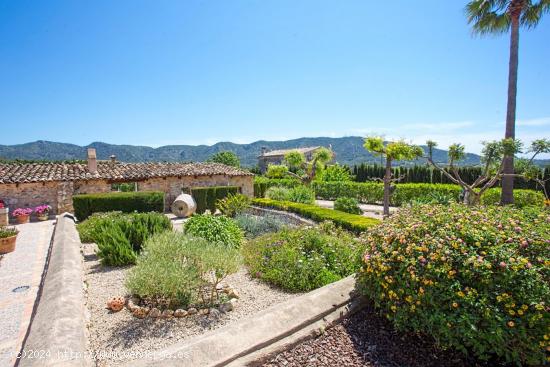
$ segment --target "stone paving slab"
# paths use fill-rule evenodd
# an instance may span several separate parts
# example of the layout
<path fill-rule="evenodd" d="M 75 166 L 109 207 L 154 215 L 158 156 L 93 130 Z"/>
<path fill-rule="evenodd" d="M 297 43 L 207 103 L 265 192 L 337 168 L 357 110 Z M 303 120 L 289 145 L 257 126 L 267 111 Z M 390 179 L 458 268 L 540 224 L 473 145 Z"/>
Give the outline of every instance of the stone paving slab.
<path fill-rule="evenodd" d="M 11 366 L 15 363 L 15 357 L 20 350 L 24 338 L 27 331 L 35 301 L 40 284 L 48 250 L 54 227 L 55 220 L 40 222 L 34 222 L 15 226 L 20 232 L 17 238 L 15 251 L 4 255 L 0 263 L 0 367 Z M 29 286 L 26 291 L 14 294 L 13 289 L 20 286 Z"/>
<path fill-rule="evenodd" d="M 360 209 L 363 211 L 363 215 L 369 217 L 377 219 L 382 219 L 383 206 L 381 205 L 363 204 L 359 204 Z M 334 209 L 334 201 L 326 200 L 316 200 L 316 204 L 321 207 L 325 208 Z M 390 207 L 390 213 L 395 213 L 400 209 L 397 207 Z"/>

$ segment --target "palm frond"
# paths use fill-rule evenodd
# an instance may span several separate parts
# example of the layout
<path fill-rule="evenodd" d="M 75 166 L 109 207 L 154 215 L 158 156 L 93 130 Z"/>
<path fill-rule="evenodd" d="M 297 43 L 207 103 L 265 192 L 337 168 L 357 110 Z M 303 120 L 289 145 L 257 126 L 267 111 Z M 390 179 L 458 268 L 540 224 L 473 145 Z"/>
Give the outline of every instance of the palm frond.
<path fill-rule="evenodd" d="M 468 3 L 465 10 L 468 21 L 472 26 L 473 33 L 482 35 L 492 33 L 503 33 L 507 32 L 510 26 L 510 18 L 507 11 L 510 0 L 473 0 Z"/>
<path fill-rule="evenodd" d="M 550 0 L 540 0 L 533 4 L 532 1 L 528 1 L 521 16 L 521 25 L 526 27 L 530 29 L 535 27 L 539 22 L 542 17 L 545 13 L 550 12 Z"/>

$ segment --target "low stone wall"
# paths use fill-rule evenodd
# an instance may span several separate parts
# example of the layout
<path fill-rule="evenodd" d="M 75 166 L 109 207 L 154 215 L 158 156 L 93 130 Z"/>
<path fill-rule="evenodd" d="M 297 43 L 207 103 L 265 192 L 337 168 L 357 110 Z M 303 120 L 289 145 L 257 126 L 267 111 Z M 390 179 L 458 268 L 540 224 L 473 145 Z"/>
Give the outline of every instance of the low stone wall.
<path fill-rule="evenodd" d="M 84 293 L 82 279 L 82 263 L 80 249 L 80 241 L 73 217 L 69 214 L 65 214 L 58 217 L 50 256 L 47 262 L 47 271 L 35 315 L 32 319 L 29 331 L 22 350 L 22 357 L 19 361 L 19 366 L 92 366 L 92 361 L 87 350 Z"/>

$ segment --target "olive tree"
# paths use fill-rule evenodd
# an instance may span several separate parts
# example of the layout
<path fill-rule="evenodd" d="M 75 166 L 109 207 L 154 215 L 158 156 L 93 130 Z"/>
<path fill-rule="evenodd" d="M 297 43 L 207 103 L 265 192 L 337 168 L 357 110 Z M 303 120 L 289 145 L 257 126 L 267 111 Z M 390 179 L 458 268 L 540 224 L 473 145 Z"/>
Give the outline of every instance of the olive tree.
<path fill-rule="evenodd" d="M 500 141 L 483 142 L 484 147 L 482 151 L 482 156 L 481 161 L 483 165 L 482 174 L 471 184 L 466 183 L 461 177 L 458 170 L 457 163 L 464 158 L 465 154 L 463 145 L 459 144 L 453 144 L 449 147 L 448 154 L 448 171 L 433 160 L 433 149 L 438 145 L 432 141 L 427 141 L 428 153 L 427 160 L 430 165 L 441 172 L 454 183 L 461 186 L 463 190 L 463 203 L 467 205 L 478 205 L 481 197 L 486 190 L 492 187 L 496 184 L 504 177 L 508 176 L 521 177 L 525 179 L 534 179 L 544 187 L 544 182 L 535 174 L 536 168 L 533 163 L 536 156 L 542 153 L 550 152 L 550 141 L 546 139 L 535 140 L 527 152 L 532 153 L 531 157 L 526 163 L 522 173 L 504 173 L 505 165 L 505 157 L 521 153 L 522 144 L 519 140 L 509 139 L 504 139 Z"/>
<path fill-rule="evenodd" d="M 392 184 L 402 179 L 404 177 L 394 177 L 392 170 L 392 162 L 402 160 L 412 160 L 422 156 L 424 152 L 421 147 L 407 143 L 403 140 L 390 142 L 384 142 L 383 137 L 366 137 L 364 144 L 364 148 L 375 155 L 385 158 L 386 163 L 385 168 L 385 174 L 383 180 L 384 185 L 383 208 L 383 214 L 385 217 L 389 216 L 390 196 L 393 189 Z"/>
<path fill-rule="evenodd" d="M 307 161 L 303 153 L 297 151 L 291 151 L 286 154 L 283 161 L 284 165 L 270 165 L 268 168 L 268 173 L 270 168 L 275 171 L 282 172 L 288 176 L 294 177 L 302 181 L 302 183 L 309 185 L 316 177 L 317 173 L 321 170 L 324 165 L 332 160 L 335 154 L 329 149 L 322 147 L 317 150 L 314 153 L 311 161 Z M 283 169 L 278 167 L 286 167 Z"/>
<path fill-rule="evenodd" d="M 546 153 L 550 153 L 550 139 L 539 139 L 532 142 L 527 152 L 532 154 L 531 158 L 527 159 L 519 159 L 515 161 L 515 172 L 514 176 L 518 176 L 528 181 L 531 180 L 535 181 L 542 189 L 546 200 L 550 200 L 549 194 L 546 188 L 546 184 L 550 179 L 544 179 L 542 173 L 542 169 L 534 164 L 534 160 L 537 155 Z"/>

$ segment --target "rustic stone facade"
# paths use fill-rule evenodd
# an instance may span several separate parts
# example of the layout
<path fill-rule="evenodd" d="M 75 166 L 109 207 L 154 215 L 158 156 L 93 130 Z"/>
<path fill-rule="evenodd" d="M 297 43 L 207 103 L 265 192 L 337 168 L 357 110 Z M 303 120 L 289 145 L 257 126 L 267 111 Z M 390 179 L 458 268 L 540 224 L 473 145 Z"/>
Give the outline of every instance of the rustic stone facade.
<path fill-rule="evenodd" d="M 99 193 L 111 191 L 111 182 L 106 180 L 79 180 L 75 181 L 56 181 L 10 184 L 0 184 L 0 198 L 4 200 L 11 212 L 18 207 L 29 207 L 33 208 L 40 205 L 47 204 L 52 207 L 54 214 L 73 211 L 72 202 L 73 195 L 85 193 Z M 253 197 L 253 176 L 237 176 L 214 175 L 210 176 L 191 176 L 152 178 L 136 182 L 138 191 L 161 191 L 165 193 L 166 210 L 169 210 L 170 205 L 177 196 L 182 193 L 182 188 L 188 188 L 204 186 L 240 186 L 242 194 Z"/>

